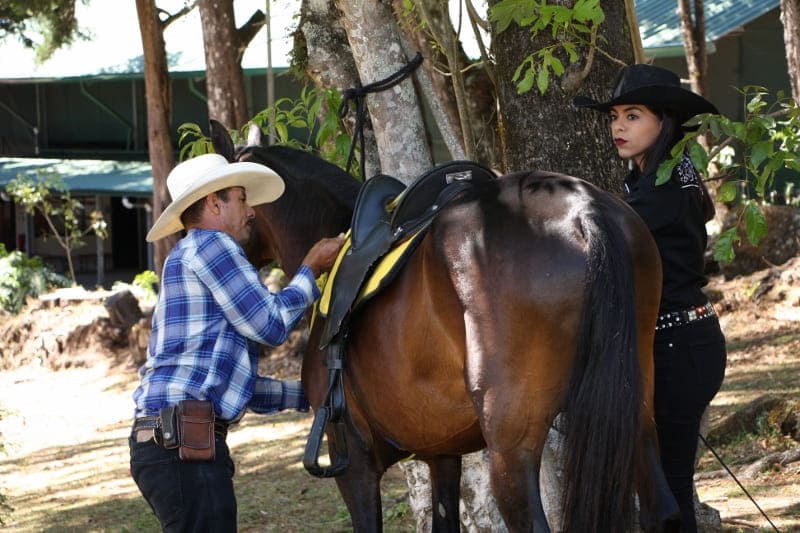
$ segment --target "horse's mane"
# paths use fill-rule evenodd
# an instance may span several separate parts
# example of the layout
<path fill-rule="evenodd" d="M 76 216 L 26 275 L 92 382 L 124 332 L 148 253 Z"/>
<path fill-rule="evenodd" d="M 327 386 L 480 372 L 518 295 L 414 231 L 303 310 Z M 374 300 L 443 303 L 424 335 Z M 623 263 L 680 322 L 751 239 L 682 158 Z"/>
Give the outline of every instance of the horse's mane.
<path fill-rule="evenodd" d="M 338 166 L 325 160 L 311 152 L 287 146 L 272 145 L 270 146 L 250 146 L 243 148 L 238 158 L 239 160 L 257 162 L 273 168 L 284 180 L 287 187 L 302 192 L 310 189 L 321 189 L 336 201 L 343 208 L 353 211 L 361 183 Z"/>
<path fill-rule="evenodd" d="M 288 189 L 294 190 L 299 194 L 309 190 L 321 190 L 325 196 L 334 200 L 342 208 L 352 213 L 361 183 L 338 166 L 325 160 L 313 152 L 282 145 L 264 145 L 259 127 L 254 124 L 250 124 L 247 144 L 235 146 L 227 129 L 218 121 L 210 119 L 210 137 L 215 151 L 225 157 L 229 161 L 251 161 L 268 166 L 277 172 L 283 179 Z"/>

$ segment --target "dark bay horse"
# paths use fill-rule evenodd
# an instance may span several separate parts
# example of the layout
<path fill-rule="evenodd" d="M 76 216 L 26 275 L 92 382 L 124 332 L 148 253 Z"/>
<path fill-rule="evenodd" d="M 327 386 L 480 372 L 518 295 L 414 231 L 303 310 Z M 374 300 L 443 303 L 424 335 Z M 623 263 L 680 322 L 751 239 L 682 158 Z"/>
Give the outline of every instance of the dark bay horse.
<path fill-rule="evenodd" d="M 488 448 L 492 490 L 509 531 L 549 531 L 539 492 L 540 459 L 547 433 L 556 415 L 562 412 L 564 445 L 562 527 L 567 532 L 620 532 L 632 528 L 635 492 L 640 496 L 640 523 L 645 530 L 658 532 L 677 511 L 659 468 L 653 414 L 653 341 L 660 294 L 661 269 L 658 253 L 646 226 L 622 201 L 581 179 L 545 172 L 518 172 L 490 181 L 442 210 L 400 274 L 353 317 L 346 354 L 347 439 L 350 462 L 346 471 L 335 478 L 357 531 L 381 531 L 380 477 L 391 465 L 411 454 L 431 467 L 434 531 L 459 531 L 460 455 Z M 229 136 L 211 132 L 217 152 L 229 158 L 262 163 L 276 170 L 286 181 L 286 192 L 275 202 L 257 207 L 256 231 L 247 253 L 258 267 L 275 258 L 291 276 L 314 241 L 347 230 L 360 183 L 345 173 L 322 162 L 317 169 L 312 155 L 287 148 L 252 146 L 234 150 Z M 301 376 L 314 409 L 322 404 L 328 384 L 324 355 L 319 347 L 321 320 L 312 330 Z"/>

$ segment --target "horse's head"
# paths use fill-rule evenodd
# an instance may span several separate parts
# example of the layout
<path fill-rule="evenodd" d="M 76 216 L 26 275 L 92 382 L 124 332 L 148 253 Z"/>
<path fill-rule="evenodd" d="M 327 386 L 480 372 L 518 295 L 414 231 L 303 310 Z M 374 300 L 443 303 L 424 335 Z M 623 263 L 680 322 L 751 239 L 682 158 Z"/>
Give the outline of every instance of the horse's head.
<path fill-rule="evenodd" d="M 310 152 L 286 146 L 264 146 L 261 141 L 261 131 L 259 127 L 251 124 L 246 145 L 236 146 L 226 128 L 217 121 L 210 120 L 210 135 L 215 151 L 230 161 L 247 161 L 262 164 L 271 168 L 281 176 L 285 183 L 285 191 L 279 199 L 271 203 L 254 206 L 256 217 L 251 238 L 245 247 L 246 255 L 258 269 L 277 259 L 288 276 L 292 275 L 300 265 L 306 253 L 316 241 L 323 237 L 335 236 L 349 228 L 353 209 L 360 185 L 358 181 L 339 167 Z"/>

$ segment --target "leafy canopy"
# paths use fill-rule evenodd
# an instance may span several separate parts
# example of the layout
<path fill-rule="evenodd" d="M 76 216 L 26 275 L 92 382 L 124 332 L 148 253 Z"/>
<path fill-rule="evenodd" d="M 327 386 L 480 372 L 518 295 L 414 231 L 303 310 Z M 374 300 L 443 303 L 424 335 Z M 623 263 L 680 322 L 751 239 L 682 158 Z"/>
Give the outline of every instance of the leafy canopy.
<path fill-rule="evenodd" d="M 605 15 L 598 0 L 577 0 L 572 8 L 548 4 L 547 0 L 502 0 L 491 8 L 489 15 L 490 21 L 496 23 L 498 33 L 507 29 L 512 23 L 529 28 L 532 41 L 540 32 L 549 31 L 556 42 L 550 46 L 546 46 L 527 56 L 517 68 L 512 79 L 517 85 L 518 94 L 529 92 L 535 83 L 540 93 L 544 94 L 549 88 L 551 73 L 559 77 L 566 71 L 561 57 L 565 57 L 571 64 L 577 63 L 580 58 L 578 51 L 579 46 L 596 47 L 597 29 L 605 21 Z"/>
<path fill-rule="evenodd" d="M 316 150 L 322 158 L 345 169 L 353 137 L 347 133 L 342 119 L 337 112 L 341 104 L 342 98 L 341 93 L 335 89 L 322 90 L 307 86 L 302 89 L 299 98 L 282 98 L 256 114 L 250 121 L 267 133 L 271 125 L 276 135 L 276 144 L 307 150 Z M 180 160 L 213 151 L 211 139 L 204 135 L 200 126 L 194 123 L 183 123 L 179 127 Z M 231 132 L 234 143 L 243 144 L 247 136 L 248 123 L 239 131 Z M 358 157 L 354 157 L 352 171 L 358 176 Z"/>
<path fill-rule="evenodd" d="M 86 37 L 79 31 L 75 13 L 76 0 L 0 0 L 0 41 L 14 35 L 27 47 L 37 51 L 37 61 L 41 62 L 47 59 L 58 49 L 73 42 L 77 38 Z M 87 0 L 81 0 L 85 4 Z"/>

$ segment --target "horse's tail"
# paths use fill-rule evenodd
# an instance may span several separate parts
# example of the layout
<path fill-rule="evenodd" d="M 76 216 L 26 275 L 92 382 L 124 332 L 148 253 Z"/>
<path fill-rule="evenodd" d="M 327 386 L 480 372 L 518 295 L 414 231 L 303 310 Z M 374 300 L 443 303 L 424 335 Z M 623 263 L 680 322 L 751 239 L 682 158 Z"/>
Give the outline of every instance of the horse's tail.
<path fill-rule="evenodd" d="M 562 525 L 565 532 L 615 532 L 628 531 L 632 528 L 634 509 L 634 467 L 636 463 L 636 447 L 640 431 L 640 416 L 643 391 L 637 344 L 637 313 L 631 251 L 621 227 L 601 211 L 594 211 L 584 222 L 583 230 L 588 242 L 587 266 L 583 306 L 577 338 L 577 351 L 563 407 L 564 451 L 563 504 Z"/>

